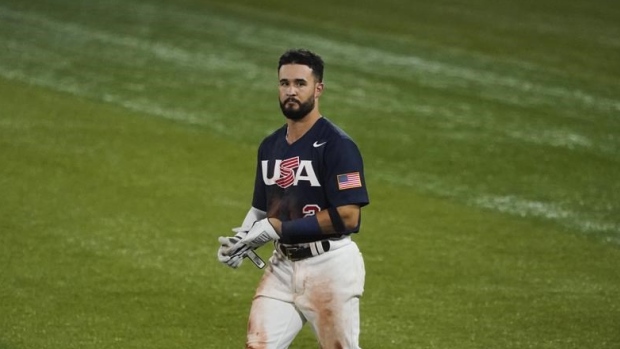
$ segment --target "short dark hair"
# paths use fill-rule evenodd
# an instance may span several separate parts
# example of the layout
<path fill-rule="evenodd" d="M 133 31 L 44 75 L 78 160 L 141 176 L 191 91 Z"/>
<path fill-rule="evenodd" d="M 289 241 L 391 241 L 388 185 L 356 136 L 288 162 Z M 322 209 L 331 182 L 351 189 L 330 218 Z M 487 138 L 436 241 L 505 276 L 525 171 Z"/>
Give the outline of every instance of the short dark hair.
<path fill-rule="evenodd" d="M 287 51 L 279 58 L 278 72 L 283 65 L 292 64 L 298 64 L 305 65 L 312 69 L 313 74 L 317 80 L 317 81 L 322 82 L 323 79 L 324 63 L 321 57 L 317 54 L 310 51 L 306 49 L 292 49 Z"/>

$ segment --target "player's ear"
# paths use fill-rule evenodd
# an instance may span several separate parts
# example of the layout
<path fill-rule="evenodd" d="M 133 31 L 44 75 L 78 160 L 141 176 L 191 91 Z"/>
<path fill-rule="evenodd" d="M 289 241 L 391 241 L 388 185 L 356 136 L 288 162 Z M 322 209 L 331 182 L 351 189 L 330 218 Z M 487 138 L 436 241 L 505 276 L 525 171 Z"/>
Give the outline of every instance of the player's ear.
<path fill-rule="evenodd" d="M 316 84 L 315 89 L 315 96 L 318 97 L 321 95 L 324 89 L 324 85 L 323 82 L 320 82 Z"/>

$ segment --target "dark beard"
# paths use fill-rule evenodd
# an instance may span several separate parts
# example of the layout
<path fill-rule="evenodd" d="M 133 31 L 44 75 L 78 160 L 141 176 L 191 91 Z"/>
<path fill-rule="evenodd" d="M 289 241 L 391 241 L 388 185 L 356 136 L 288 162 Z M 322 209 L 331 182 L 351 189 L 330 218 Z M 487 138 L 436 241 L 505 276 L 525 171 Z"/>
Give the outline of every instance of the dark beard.
<path fill-rule="evenodd" d="M 292 120 L 300 120 L 310 113 L 314 107 L 315 103 L 313 98 L 311 98 L 307 101 L 302 103 L 298 102 L 293 99 L 288 99 L 283 102 L 280 102 L 280 107 L 285 117 Z M 286 104 L 291 101 L 293 101 L 299 105 L 299 109 L 286 108 Z"/>

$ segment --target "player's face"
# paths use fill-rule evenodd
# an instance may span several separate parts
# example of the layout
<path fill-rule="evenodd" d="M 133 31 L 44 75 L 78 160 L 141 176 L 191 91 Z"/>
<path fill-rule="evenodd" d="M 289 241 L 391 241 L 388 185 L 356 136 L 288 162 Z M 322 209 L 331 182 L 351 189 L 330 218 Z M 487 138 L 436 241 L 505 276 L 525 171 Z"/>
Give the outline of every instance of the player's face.
<path fill-rule="evenodd" d="M 306 65 L 292 64 L 281 66 L 279 73 L 279 99 L 281 110 L 286 117 L 292 120 L 299 120 L 303 118 L 315 108 L 315 103 L 321 93 L 323 88 L 323 84 L 317 81 L 312 73 L 312 69 Z"/>

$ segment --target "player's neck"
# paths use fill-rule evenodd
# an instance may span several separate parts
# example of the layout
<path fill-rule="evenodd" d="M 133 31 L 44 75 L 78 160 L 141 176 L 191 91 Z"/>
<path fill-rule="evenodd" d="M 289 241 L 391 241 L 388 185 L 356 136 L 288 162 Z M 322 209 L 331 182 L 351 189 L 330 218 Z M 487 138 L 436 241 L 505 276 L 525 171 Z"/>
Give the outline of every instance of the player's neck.
<path fill-rule="evenodd" d="M 303 118 L 299 120 L 287 120 L 287 128 L 286 139 L 289 144 L 293 143 L 300 139 L 322 116 L 316 108 Z"/>

